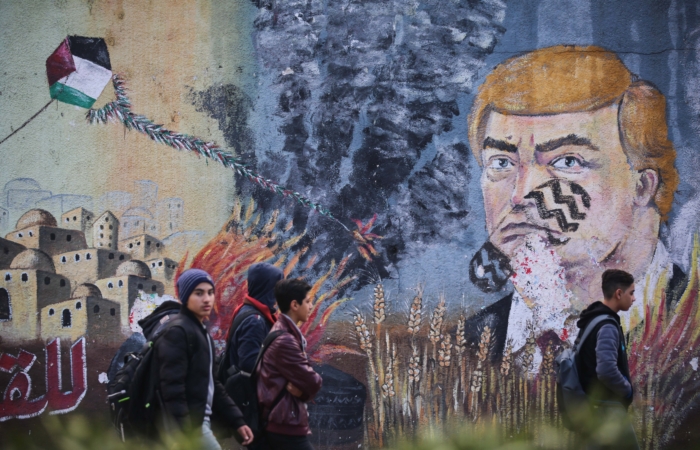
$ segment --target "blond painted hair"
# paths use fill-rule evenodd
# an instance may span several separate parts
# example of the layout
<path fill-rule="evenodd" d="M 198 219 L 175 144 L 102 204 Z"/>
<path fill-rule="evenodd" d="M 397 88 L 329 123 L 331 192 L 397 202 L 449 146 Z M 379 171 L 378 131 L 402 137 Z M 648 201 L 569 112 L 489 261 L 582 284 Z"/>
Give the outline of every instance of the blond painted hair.
<path fill-rule="evenodd" d="M 652 169 L 659 175 L 659 184 L 654 201 L 662 220 L 665 221 L 672 207 L 673 198 L 679 182 L 679 176 L 674 165 L 676 154 L 673 144 L 668 138 L 666 119 L 666 103 L 663 94 L 651 83 L 641 80 L 631 73 L 615 54 L 600 47 L 557 46 L 541 49 L 510 59 L 497 66 L 480 87 L 468 118 L 468 137 L 471 148 L 479 163 L 488 115 L 493 111 L 506 115 L 552 115 L 566 113 L 594 111 L 618 103 L 618 122 L 622 147 L 632 167 L 636 170 Z"/>

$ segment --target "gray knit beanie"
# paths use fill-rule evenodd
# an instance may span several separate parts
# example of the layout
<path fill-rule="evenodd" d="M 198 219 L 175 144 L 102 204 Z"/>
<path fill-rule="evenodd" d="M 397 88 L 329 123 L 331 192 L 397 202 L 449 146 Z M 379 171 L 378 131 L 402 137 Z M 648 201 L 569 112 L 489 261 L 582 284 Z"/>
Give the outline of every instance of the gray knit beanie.
<path fill-rule="evenodd" d="M 215 287 L 213 279 L 206 271 L 199 269 L 188 269 L 180 275 L 177 281 L 178 295 L 182 304 L 186 305 L 189 298 L 193 291 L 200 283 L 205 282 L 210 284 Z"/>

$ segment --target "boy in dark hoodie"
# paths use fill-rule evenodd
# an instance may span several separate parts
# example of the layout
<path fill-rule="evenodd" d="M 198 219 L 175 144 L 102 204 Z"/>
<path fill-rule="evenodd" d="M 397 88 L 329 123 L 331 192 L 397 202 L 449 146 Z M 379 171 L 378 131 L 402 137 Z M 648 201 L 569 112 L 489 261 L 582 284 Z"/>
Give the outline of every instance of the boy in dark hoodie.
<path fill-rule="evenodd" d="M 230 365 L 247 374 L 252 373 L 262 343 L 277 319 L 275 315 L 277 310 L 274 289 L 276 283 L 284 278 L 282 270 L 268 263 L 259 263 L 251 266 L 248 271 L 248 293 L 244 302 L 234 312 L 232 319 L 231 327 L 239 315 L 247 315 L 235 330 L 229 329 L 228 344 Z"/>
<path fill-rule="evenodd" d="M 627 409 L 632 402 L 633 395 L 624 336 L 620 323 L 619 312 L 629 310 L 635 300 L 635 288 L 633 275 L 621 270 L 611 269 L 602 273 L 602 288 L 604 299 L 593 303 L 583 311 L 577 324 L 580 330 L 577 342 L 585 329 L 594 318 L 603 315 L 609 316 L 611 320 L 605 320 L 597 324 L 583 344 L 576 361 L 580 381 L 594 408 L 591 418 L 593 422 L 591 434 L 586 437 L 594 448 L 638 449 L 639 447 L 633 427 L 626 417 Z"/>

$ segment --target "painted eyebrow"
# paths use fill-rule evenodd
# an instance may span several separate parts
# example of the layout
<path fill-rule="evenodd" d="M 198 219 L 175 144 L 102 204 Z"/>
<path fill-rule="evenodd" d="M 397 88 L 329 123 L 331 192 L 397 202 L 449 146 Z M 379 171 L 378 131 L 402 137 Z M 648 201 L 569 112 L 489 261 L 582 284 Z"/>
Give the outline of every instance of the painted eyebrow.
<path fill-rule="evenodd" d="M 576 146 L 584 146 L 596 151 L 600 150 L 597 146 L 593 145 L 591 141 L 587 138 L 578 136 L 574 134 L 569 135 L 564 137 L 553 139 L 535 146 L 535 150 L 538 152 L 549 152 L 555 150 L 560 147 L 569 145 Z"/>
<path fill-rule="evenodd" d="M 497 140 L 490 137 L 487 137 L 484 142 L 483 145 L 484 148 L 492 148 L 510 153 L 517 153 L 518 147 L 515 145 L 502 140 Z"/>

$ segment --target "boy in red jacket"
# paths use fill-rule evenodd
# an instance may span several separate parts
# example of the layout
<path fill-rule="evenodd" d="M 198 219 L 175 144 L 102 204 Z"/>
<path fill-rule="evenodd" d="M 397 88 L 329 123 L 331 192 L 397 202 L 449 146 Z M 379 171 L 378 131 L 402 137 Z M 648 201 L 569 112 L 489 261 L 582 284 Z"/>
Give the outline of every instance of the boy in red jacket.
<path fill-rule="evenodd" d="M 288 450 L 313 450 L 308 438 L 310 433 L 307 409 L 305 403 L 311 400 L 321 388 L 322 379 L 312 368 L 305 352 L 306 341 L 297 325 L 308 320 L 312 307 L 311 300 L 308 295 L 311 288 L 307 283 L 299 279 L 280 280 L 275 287 L 275 296 L 281 314 L 270 332 L 280 330 L 285 332 L 271 343 L 257 369 L 257 393 L 263 416 L 268 418 L 265 433 L 266 440 L 271 450 L 281 449 Z"/>

